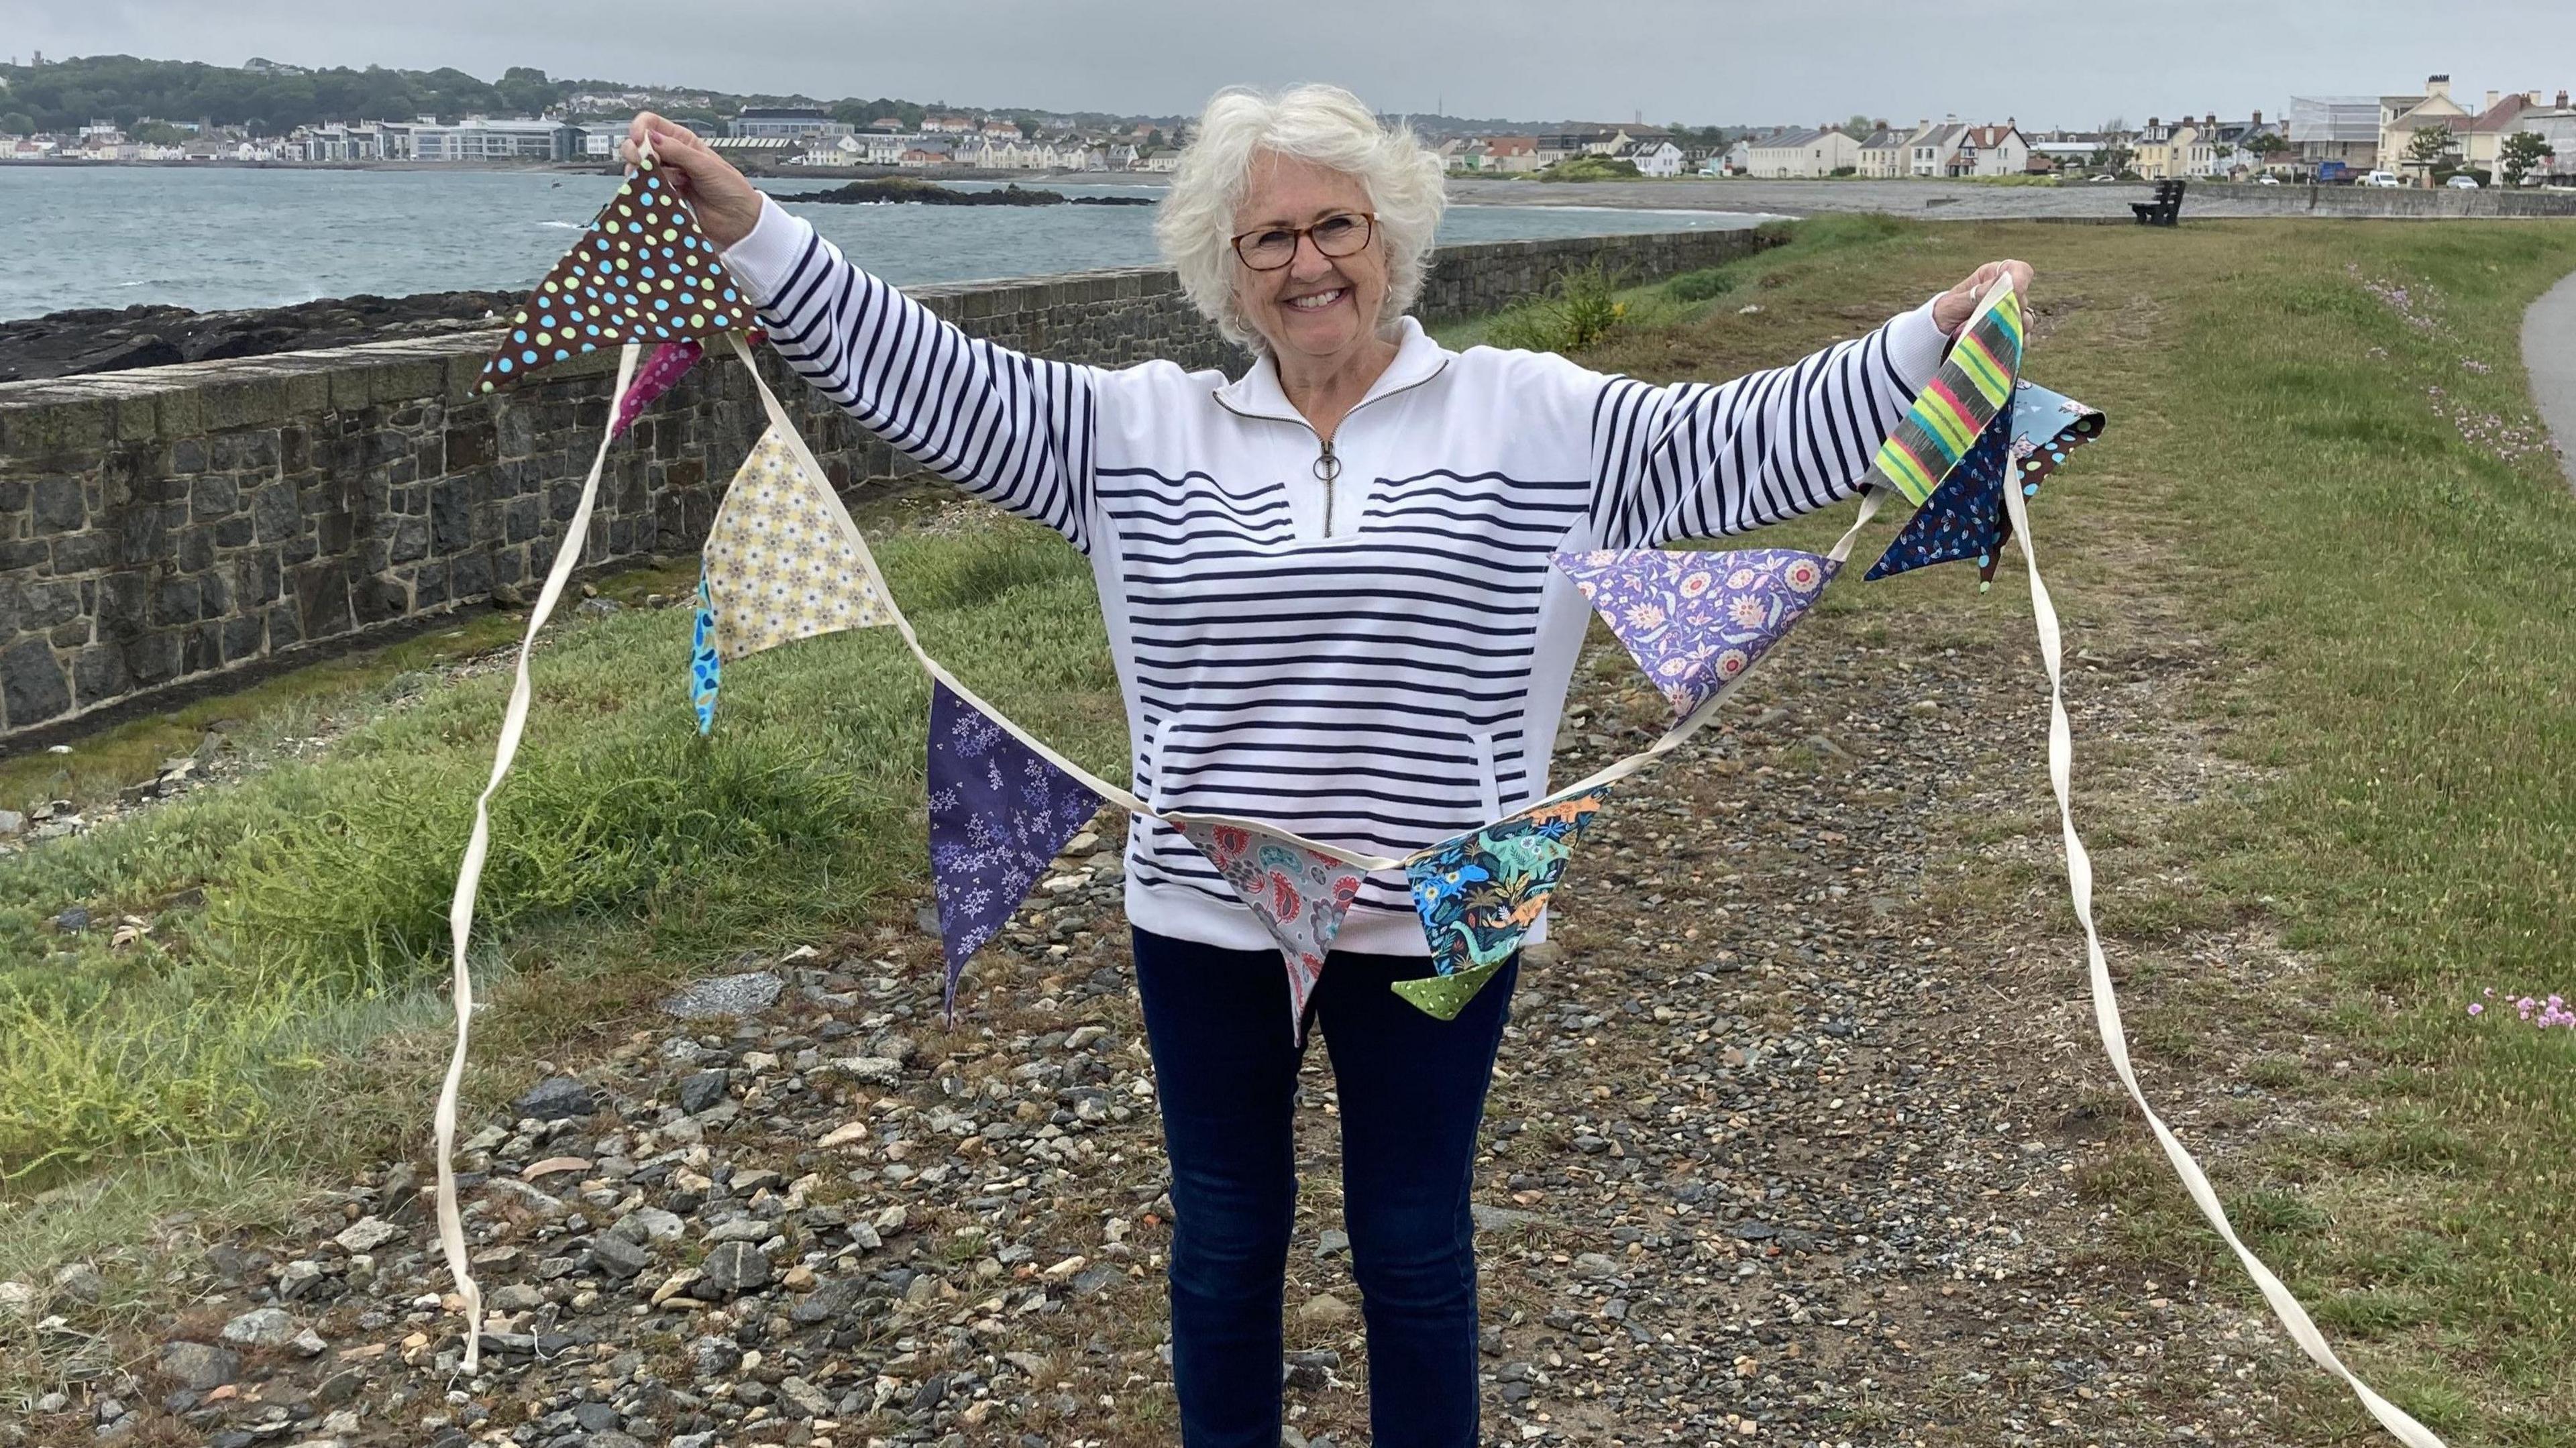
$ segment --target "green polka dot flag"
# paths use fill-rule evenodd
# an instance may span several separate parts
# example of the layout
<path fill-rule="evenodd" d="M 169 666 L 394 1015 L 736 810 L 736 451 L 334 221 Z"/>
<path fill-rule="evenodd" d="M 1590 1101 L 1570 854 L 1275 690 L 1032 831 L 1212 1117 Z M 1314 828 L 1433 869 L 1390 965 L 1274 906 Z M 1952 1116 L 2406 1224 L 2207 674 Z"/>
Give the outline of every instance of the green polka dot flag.
<path fill-rule="evenodd" d="M 507 334 L 480 374 L 476 391 L 490 394 L 554 363 L 627 343 L 661 343 L 751 330 L 755 320 L 750 301 L 718 258 L 717 251 L 648 155 L 574 245 L 511 317 Z"/>

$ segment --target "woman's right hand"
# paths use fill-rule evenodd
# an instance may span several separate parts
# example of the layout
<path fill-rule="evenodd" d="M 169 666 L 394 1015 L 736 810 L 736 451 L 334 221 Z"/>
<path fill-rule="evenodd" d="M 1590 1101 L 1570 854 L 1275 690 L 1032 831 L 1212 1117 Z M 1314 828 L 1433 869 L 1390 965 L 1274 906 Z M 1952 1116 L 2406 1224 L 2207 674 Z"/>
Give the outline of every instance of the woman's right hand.
<path fill-rule="evenodd" d="M 628 139 L 620 145 L 619 156 L 629 165 L 637 164 L 641 145 L 649 138 L 657 161 L 680 196 L 690 204 L 705 235 L 720 249 L 730 248 L 750 234 L 760 218 L 764 198 L 735 167 L 714 152 L 694 132 L 653 112 L 642 112 L 631 121 Z"/>

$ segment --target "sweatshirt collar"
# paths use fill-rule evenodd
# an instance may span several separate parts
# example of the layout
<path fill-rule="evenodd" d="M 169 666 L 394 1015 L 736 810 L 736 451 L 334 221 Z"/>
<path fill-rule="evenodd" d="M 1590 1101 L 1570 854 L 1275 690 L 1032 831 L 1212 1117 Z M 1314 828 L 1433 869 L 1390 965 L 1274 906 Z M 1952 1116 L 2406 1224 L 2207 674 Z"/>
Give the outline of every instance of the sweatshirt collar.
<path fill-rule="evenodd" d="M 1399 318 L 1398 353 L 1354 408 L 1385 395 L 1420 384 L 1437 375 L 1454 355 L 1429 336 L 1413 316 Z M 1286 397 L 1278 377 L 1275 356 L 1265 347 L 1242 377 L 1214 390 L 1215 399 L 1230 410 L 1243 415 L 1303 422 L 1303 416 Z"/>

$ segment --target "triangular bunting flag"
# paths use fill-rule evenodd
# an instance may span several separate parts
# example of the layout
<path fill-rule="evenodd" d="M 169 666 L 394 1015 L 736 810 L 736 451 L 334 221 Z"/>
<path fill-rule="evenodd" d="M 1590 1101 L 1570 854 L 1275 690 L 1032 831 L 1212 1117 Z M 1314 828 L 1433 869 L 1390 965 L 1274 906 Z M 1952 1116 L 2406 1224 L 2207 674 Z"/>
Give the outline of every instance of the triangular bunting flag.
<path fill-rule="evenodd" d="M 1433 1016 L 1450 1020 L 1519 947 L 1559 883 L 1575 843 L 1596 815 L 1608 790 L 1603 786 L 1575 796 L 1546 800 L 1503 821 L 1434 848 L 1408 863 L 1407 872 L 1438 974 L 1433 979 L 1395 982 L 1394 991 Z"/>
<path fill-rule="evenodd" d="M 2100 434 L 2105 420 L 2099 411 L 2026 381 L 2018 384 L 2009 416 L 1998 416 L 1865 576 L 1873 580 L 1939 563 L 1975 558 L 1981 575 L 1980 591 L 1991 585 L 2010 527 L 2004 505 L 2003 488 L 2018 485 L 2026 497 L 2035 496 L 2042 480 L 2064 463 L 2071 452 Z"/>
<path fill-rule="evenodd" d="M 754 311 L 686 206 L 666 183 L 649 153 L 634 169 L 574 246 L 554 267 L 510 320 L 509 330 L 481 373 L 477 391 L 488 393 L 573 356 L 627 343 L 665 342 L 751 327 Z"/>
<path fill-rule="evenodd" d="M 2022 348 L 2022 316 L 2017 293 L 2006 285 L 1991 295 L 1954 341 L 1935 377 L 1880 447 L 1868 475 L 1869 481 L 1890 486 L 1917 506 L 1926 502 L 1944 477 L 1972 447 L 1991 419 L 2004 408 L 2019 372 Z"/>
<path fill-rule="evenodd" d="M 970 956 L 1002 928 L 1064 845 L 1095 816 L 1102 799 L 947 687 L 934 680 L 928 744 L 927 777 L 930 855 L 946 961 L 944 1008 L 953 1015 L 956 982 Z"/>
<path fill-rule="evenodd" d="M 651 403 L 678 382 L 703 355 L 703 349 L 693 339 L 659 344 L 644 359 L 624 395 L 620 398 L 611 429 L 611 436 L 625 432 Z"/>
<path fill-rule="evenodd" d="M 1555 554 L 1556 565 L 1577 585 L 1673 707 L 1676 719 L 1686 718 L 1750 667 L 1812 604 L 1840 565 L 1820 555 L 1782 549 L 1722 551 L 1600 550 Z"/>
<path fill-rule="evenodd" d="M 691 700 L 702 736 L 711 732 L 720 683 L 721 665 L 714 643 L 716 615 L 711 601 L 702 563 L 702 577 L 696 593 L 696 608 L 692 636 L 691 677 Z"/>
<path fill-rule="evenodd" d="M 1278 943 L 1286 966 L 1290 997 L 1292 1034 L 1301 1030 L 1306 1004 L 1367 871 L 1263 831 L 1241 826 L 1181 821 L 1178 828 L 1220 872 Z"/>
<path fill-rule="evenodd" d="M 778 427 L 766 430 L 731 483 L 704 547 L 704 576 L 714 616 L 715 651 L 726 663 L 787 642 L 833 631 L 893 624 L 895 617 L 872 559 L 830 486 L 803 467 Z"/>

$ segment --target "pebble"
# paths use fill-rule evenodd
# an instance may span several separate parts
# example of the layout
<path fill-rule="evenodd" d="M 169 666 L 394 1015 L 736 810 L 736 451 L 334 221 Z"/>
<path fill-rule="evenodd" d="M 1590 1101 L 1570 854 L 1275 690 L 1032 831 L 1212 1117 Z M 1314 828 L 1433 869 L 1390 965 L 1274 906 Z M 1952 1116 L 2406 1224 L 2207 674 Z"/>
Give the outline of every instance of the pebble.
<path fill-rule="evenodd" d="M 547 1121 L 591 1116 L 597 1109 L 590 1089 L 575 1077 L 558 1075 L 541 1082 L 519 1098 L 513 1105 L 518 1117 Z"/>
<path fill-rule="evenodd" d="M 254 1348 L 283 1347 L 295 1341 L 303 1327 L 290 1314 L 276 1307 L 261 1307 L 245 1312 L 229 1320 L 220 1332 L 226 1342 Z"/>
<path fill-rule="evenodd" d="M 660 1006 L 666 1014 L 684 1020 L 702 1020 L 755 1015 L 776 1003 L 786 986 L 782 978 L 768 971 L 750 971 L 696 982 L 665 999 Z"/>
<path fill-rule="evenodd" d="M 1303 1301 L 1296 1310 L 1299 1321 L 1315 1326 L 1335 1326 L 1346 1322 L 1354 1316 L 1354 1309 L 1339 1297 L 1329 1293 L 1317 1293 Z"/>
<path fill-rule="evenodd" d="M 234 1382 L 240 1373 L 241 1360 L 238 1354 L 226 1349 L 194 1342 L 179 1341 L 165 1344 L 159 1358 L 160 1371 L 187 1389 L 203 1392 Z"/>

